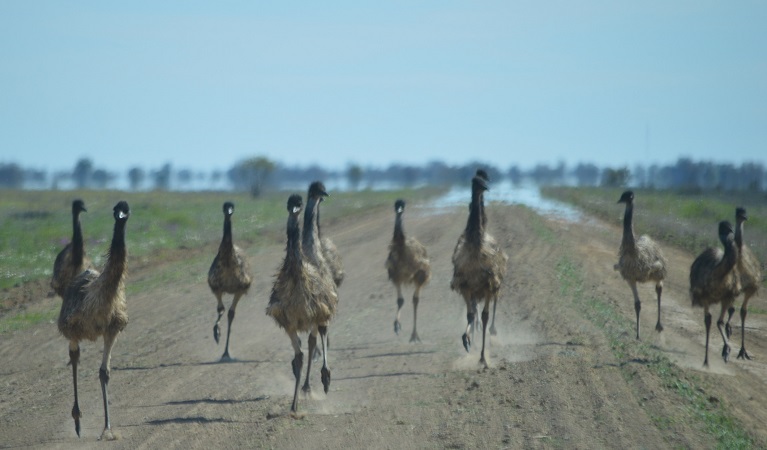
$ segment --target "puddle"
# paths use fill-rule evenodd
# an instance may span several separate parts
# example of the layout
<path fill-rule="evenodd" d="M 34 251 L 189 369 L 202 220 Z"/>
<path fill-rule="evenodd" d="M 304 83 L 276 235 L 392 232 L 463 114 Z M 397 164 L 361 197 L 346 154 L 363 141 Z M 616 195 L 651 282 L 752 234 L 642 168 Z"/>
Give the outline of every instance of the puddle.
<path fill-rule="evenodd" d="M 486 203 L 496 201 L 511 204 L 520 204 L 531 208 L 540 214 L 553 217 L 570 222 L 579 222 L 587 218 L 580 210 L 568 204 L 542 197 L 537 185 L 513 185 L 509 180 L 495 184 L 491 184 L 490 189 L 485 195 Z M 470 202 L 470 188 L 462 186 L 455 186 L 449 192 L 433 201 L 430 206 L 438 211 L 464 204 L 468 206 Z"/>

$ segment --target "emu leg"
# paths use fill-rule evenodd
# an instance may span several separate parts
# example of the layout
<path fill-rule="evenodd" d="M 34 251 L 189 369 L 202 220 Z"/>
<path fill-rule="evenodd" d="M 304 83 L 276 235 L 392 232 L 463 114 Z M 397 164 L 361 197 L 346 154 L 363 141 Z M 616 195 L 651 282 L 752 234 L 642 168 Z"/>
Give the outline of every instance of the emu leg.
<path fill-rule="evenodd" d="M 640 318 L 641 302 L 639 298 L 636 283 L 635 281 L 628 281 L 628 283 L 631 288 L 634 298 L 634 304 L 636 316 L 636 339 L 639 340 L 640 338 Z"/>
<path fill-rule="evenodd" d="M 746 359 L 751 360 L 751 356 L 747 352 L 745 346 L 745 322 L 748 311 L 747 308 L 748 302 L 750 298 L 750 295 L 746 295 L 744 299 L 742 306 L 740 310 L 741 324 L 741 348 L 737 357 L 737 359 Z"/>
<path fill-rule="evenodd" d="M 662 280 L 656 284 L 656 290 L 658 306 L 658 310 L 657 314 L 658 314 L 656 326 L 655 328 L 657 332 L 663 331 L 663 327 L 661 323 L 661 298 L 663 287 Z"/>
<path fill-rule="evenodd" d="M 728 338 L 731 337 L 732 331 L 731 325 L 730 323 L 731 319 L 734 314 L 735 310 L 735 306 L 730 306 L 728 309 L 728 316 L 727 321 L 725 326 L 725 330 L 727 334 Z"/>
<path fill-rule="evenodd" d="M 80 420 L 82 416 L 79 406 L 78 400 L 77 377 L 77 368 L 79 361 L 80 353 L 79 342 L 72 340 L 74 341 L 70 341 L 69 348 L 70 364 L 72 365 L 74 392 L 74 405 L 71 413 L 75 423 L 75 430 L 79 438 L 81 429 Z"/>
<path fill-rule="evenodd" d="M 318 327 L 320 335 L 321 340 L 321 344 L 323 348 L 323 365 L 321 371 L 321 379 L 323 384 L 324 390 L 326 394 L 328 393 L 331 380 L 331 375 L 327 360 L 328 353 L 327 342 L 327 325 L 322 325 Z"/>
<path fill-rule="evenodd" d="M 104 336 L 104 348 L 102 362 L 99 372 L 99 376 L 101 384 L 105 418 L 105 425 L 100 439 L 111 440 L 116 439 L 112 432 L 109 410 L 109 404 L 108 385 L 110 377 L 111 352 L 117 336 L 117 332 L 113 333 L 108 332 Z"/>
<path fill-rule="evenodd" d="M 292 361 L 292 369 L 295 379 L 294 395 L 291 407 L 291 413 L 294 414 L 297 412 L 298 400 L 298 393 L 303 362 L 303 354 L 301 351 L 301 342 L 296 331 L 289 331 L 288 334 L 294 350 L 294 358 Z"/>
<path fill-rule="evenodd" d="M 404 297 L 403 297 L 400 284 L 396 284 L 397 294 L 397 309 L 394 324 L 394 331 L 397 335 L 401 329 L 400 318 L 401 309 L 404 304 Z"/>
<path fill-rule="evenodd" d="M 234 298 L 228 312 L 228 324 L 226 344 L 224 353 L 221 358 L 221 361 L 230 361 L 233 359 L 230 357 L 229 350 L 230 336 L 233 322 L 235 315 L 236 307 L 243 294 L 239 293 L 234 295 Z"/>
<path fill-rule="evenodd" d="M 483 308 L 481 317 L 483 326 L 482 333 L 483 331 L 482 342 L 482 346 L 480 362 L 486 369 L 488 366 L 488 362 L 486 361 L 490 358 L 486 358 L 486 342 L 487 326 L 489 319 L 489 300 L 490 299 L 486 300 Z"/>
<path fill-rule="evenodd" d="M 220 332 L 220 328 L 219 324 L 225 310 L 222 299 L 222 293 L 215 293 L 218 302 L 217 311 L 218 316 L 213 329 L 213 335 L 215 340 L 218 345 L 219 342 Z"/>
<path fill-rule="evenodd" d="M 420 286 L 417 286 L 414 293 L 412 301 L 413 303 L 414 316 L 413 317 L 413 330 L 411 335 L 410 342 L 422 342 L 417 332 L 417 312 L 419 301 L 419 296 Z"/>
<path fill-rule="evenodd" d="M 469 333 L 470 329 L 472 329 L 475 318 L 475 309 L 472 305 L 472 302 L 467 302 L 467 325 L 466 330 L 462 337 L 463 345 L 467 352 L 471 351 L 470 350 L 471 344 L 471 339 Z"/>
<path fill-rule="evenodd" d="M 313 358 L 309 358 L 307 365 L 307 368 L 305 382 L 301 390 L 306 394 L 310 394 L 311 390 L 310 385 L 310 372 Z M 313 355 L 316 348 L 317 334 L 317 330 L 313 329 L 310 333 L 308 339 L 308 354 Z"/>
<path fill-rule="evenodd" d="M 704 362 L 703 366 L 707 368 L 709 367 L 708 358 L 708 350 L 709 344 L 710 328 L 712 320 L 712 317 L 708 310 L 708 306 L 705 306 L 704 321 L 706 331 L 705 354 Z"/>
<path fill-rule="evenodd" d="M 489 331 L 490 331 L 491 336 L 493 336 L 497 335 L 497 332 L 494 324 L 495 322 L 497 303 L 497 296 L 493 301 L 493 310 L 492 319 Z"/>
<path fill-rule="evenodd" d="M 723 345 L 722 356 L 725 362 L 728 362 L 730 352 L 730 348 L 724 324 L 724 316 L 726 312 L 730 305 L 722 304 L 721 311 L 717 322 L 717 326 L 722 337 L 723 341 Z"/>

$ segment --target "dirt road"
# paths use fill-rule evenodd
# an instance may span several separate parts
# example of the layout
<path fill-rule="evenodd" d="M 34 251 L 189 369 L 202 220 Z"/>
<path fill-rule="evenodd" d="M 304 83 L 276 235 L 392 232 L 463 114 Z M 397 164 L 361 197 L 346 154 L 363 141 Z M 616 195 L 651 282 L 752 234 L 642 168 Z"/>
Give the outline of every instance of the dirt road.
<path fill-rule="evenodd" d="M 408 291 L 401 336 L 394 335 L 395 292 L 383 269 L 394 213 L 384 209 L 334 223 L 326 217 L 323 232 L 334 240 L 343 256 L 347 275 L 340 292 L 340 310 L 330 330 L 332 383 L 328 396 L 322 393 L 319 370 L 313 370 L 313 398 L 301 398 L 299 407 L 308 414 L 301 420 L 288 417 L 293 381 L 290 362 L 293 356 L 288 338 L 264 313 L 274 273 L 283 256 L 283 234 L 275 234 L 272 246 L 249 252 L 254 274 L 254 285 L 237 310 L 231 349 L 235 362 L 217 363 L 224 349 L 211 338 L 216 305 L 204 279 L 217 246 L 213 245 L 171 262 L 135 261 L 128 282 L 145 287 L 128 297 L 131 322 L 114 347 L 110 387 L 112 422 L 119 439 L 112 443 L 98 442 L 104 423 L 97 369 L 101 360 L 101 343 L 83 342 L 79 377 L 83 432 L 78 439 L 71 419 L 72 391 L 67 345 L 53 324 L 43 324 L 0 337 L 0 447 L 19 448 L 394 448 L 713 448 L 717 443 L 698 416 L 722 405 L 761 447 L 767 445 L 767 341 L 763 314 L 749 315 L 747 338 L 755 360 L 722 362 L 720 336 L 712 334 L 712 368 L 702 370 L 704 334 L 702 311 L 690 308 L 686 279 L 693 255 L 666 247 L 671 270 L 664 289 L 663 334 L 655 333 L 653 286 L 642 286 L 642 348 L 671 360 L 681 383 L 692 380 L 709 405 L 697 406 L 658 372 L 658 361 L 639 354 L 631 338 L 611 335 L 612 325 L 592 316 L 587 302 L 574 302 L 564 283 L 561 263 L 568 260 L 581 281 L 580 299 L 597 298 L 631 323 L 634 312 L 630 289 L 612 269 L 620 239 L 619 223 L 568 223 L 538 216 L 525 207 L 493 205 L 488 210 L 491 232 L 510 255 L 508 275 L 496 322 L 499 334 L 490 341 L 490 370 L 478 370 L 479 347 L 467 354 L 460 343 L 466 317 L 462 300 L 449 289 L 452 250 L 466 220 L 466 207 L 437 211 L 412 205 L 405 215 L 405 230 L 428 247 L 433 273 L 431 283 L 422 291 L 418 327 L 423 343 L 411 345 L 412 309 Z M 622 342 L 630 342 L 621 354 L 614 349 Z M 733 339 L 733 355 L 737 354 L 740 339 Z M 739 320 L 732 336 L 740 336 Z M 53 297 L 40 302 L 59 303 Z"/>

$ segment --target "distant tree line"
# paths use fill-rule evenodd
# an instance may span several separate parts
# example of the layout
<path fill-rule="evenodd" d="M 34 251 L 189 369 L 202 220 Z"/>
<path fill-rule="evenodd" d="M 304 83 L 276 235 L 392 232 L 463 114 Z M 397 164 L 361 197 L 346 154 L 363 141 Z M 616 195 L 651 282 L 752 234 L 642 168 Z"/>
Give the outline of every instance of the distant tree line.
<path fill-rule="evenodd" d="M 112 189 L 118 187 L 134 191 L 149 190 L 226 190 L 245 191 L 257 196 L 268 190 L 302 187 L 308 181 L 318 179 L 334 181 L 348 189 L 358 189 L 429 185 L 450 185 L 467 181 L 479 167 L 485 169 L 493 181 L 508 180 L 515 184 L 532 183 L 543 185 L 600 186 L 618 187 L 625 186 L 692 191 L 764 191 L 767 175 L 763 163 L 749 162 L 738 165 L 694 160 L 690 158 L 680 158 L 674 164 L 627 167 L 600 167 L 592 163 L 581 163 L 569 168 L 563 161 L 553 165 L 541 163 L 526 171 L 517 166 L 502 168 L 486 162 L 476 161 L 461 165 L 451 165 L 437 161 L 418 166 L 395 163 L 383 168 L 350 163 L 344 170 L 329 170 L 316 165 L 305 167 L 285 165 L 262 156 L 255 156 L 237 162 L 227 170 L 214 170 L 207 173 L 188 169 L 176 169 L 169 162 L 158 168 L 148 170 L 139 166 L 129 168 L 125 174 L 119 174 L 97 166 L 88 157 L 77 160 L 72 169 L 48 173 L 44 171 L 24 168 L 14 163 L 0 163 L 0 189 Z"/>

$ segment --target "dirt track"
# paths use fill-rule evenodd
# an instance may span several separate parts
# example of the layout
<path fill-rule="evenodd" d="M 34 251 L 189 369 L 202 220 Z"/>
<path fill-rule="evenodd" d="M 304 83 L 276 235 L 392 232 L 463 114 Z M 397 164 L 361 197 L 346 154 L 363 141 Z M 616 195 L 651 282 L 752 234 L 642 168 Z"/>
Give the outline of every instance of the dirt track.
<path fill-rule="evenodd" d="M 292 393 L 291 348 L 286 335 L 263 314 L 275 270 L 283 255 L 282 237 L 260 252 L 249 251 L 255 282 L 237 310 L 231 348 L 235 363 L 217 363 L 223 349 L 211 339 L 216 303 L 204 280 L 215 246 L 184 262 L 188 277 L 128 297 L 131 322 L 114 347 L 110 387 L 112 422 L 121 439 L 111 443 L 97 442 L 104 423 L 98 377 L 102 343 L 83 342 L 79 379 L 84 436 L 77 438 L 71 417 L 72 389 L 66 342 L 51 323 L 1 336 L 0 350 L 0 447 L 221 448 L 275 447 L 282 448 L 708 448 L 717 444 L 694 423 L 672 419 L 688 417 L 689 406 L 647 367 L 653 362 L 631 356 L 616 359 L 604 331 L 561 294 L 556 267 L 565 255 L 583 274 L 585 295 L 599 297 L 629 319 L 634 315 L 630 289 L 612 269 L 621 232 L 617 225 L 592 222 L 577 224 L 540 218 L 524 207 L 493 205 L 489 210 L 490 230 L 510 256 L 509 272 L 496 323 L 499 335 L 490 341 L 490 370 L 478 370 L 479 348 L 466 355 L 459 340 L 466 322 L 463 301 L 449 289 L 452 250 L 466 220 L 466 207 L 437 212 L 412 205 L 405 216 L 405 230 L 426 245 L 432 262 L 432 281 L 422 292 L 419 316 L 420 344 L 408 344 L 413 311 L 408 297 L 403 314 L 403 334 L 394 336 L 395 293 L 383 267 L 394 217 L 388 210 L 325 225 L 323 231 L 334 240 L 343 256 L 347 275 L 340 292 L 341 308 L 330 330 L 332 383 L 329 395 L 322 394 L 319 370 L 313 370 L 313 398 L 302 398 L 299 407 L 308 414 L 298 421 L 287 416 Z M 642 340 L 697 379 L 712 404 L 722 402 L 762 446 L 767 445 L 767 364 L 764 315 L 750 314 L 746 336 L 755 361 L 722 363 L 720 336 L 712 334 L 711 369 L 702 370 L 704 331 L 701 311 L 689 307 L 687 275 L 692 255 L 666 247 L 671 269 L 664 291 L 664 333 L 654 333 L 653 286 L 643 286 Z M 145 266 L 130 273 L 128 282 L 149 279 L 179 263 Z M 739 348 L 739 320 L 734 320 L 733 356 Z M 761 297 L 751 303 L 761 307 Z"/>

